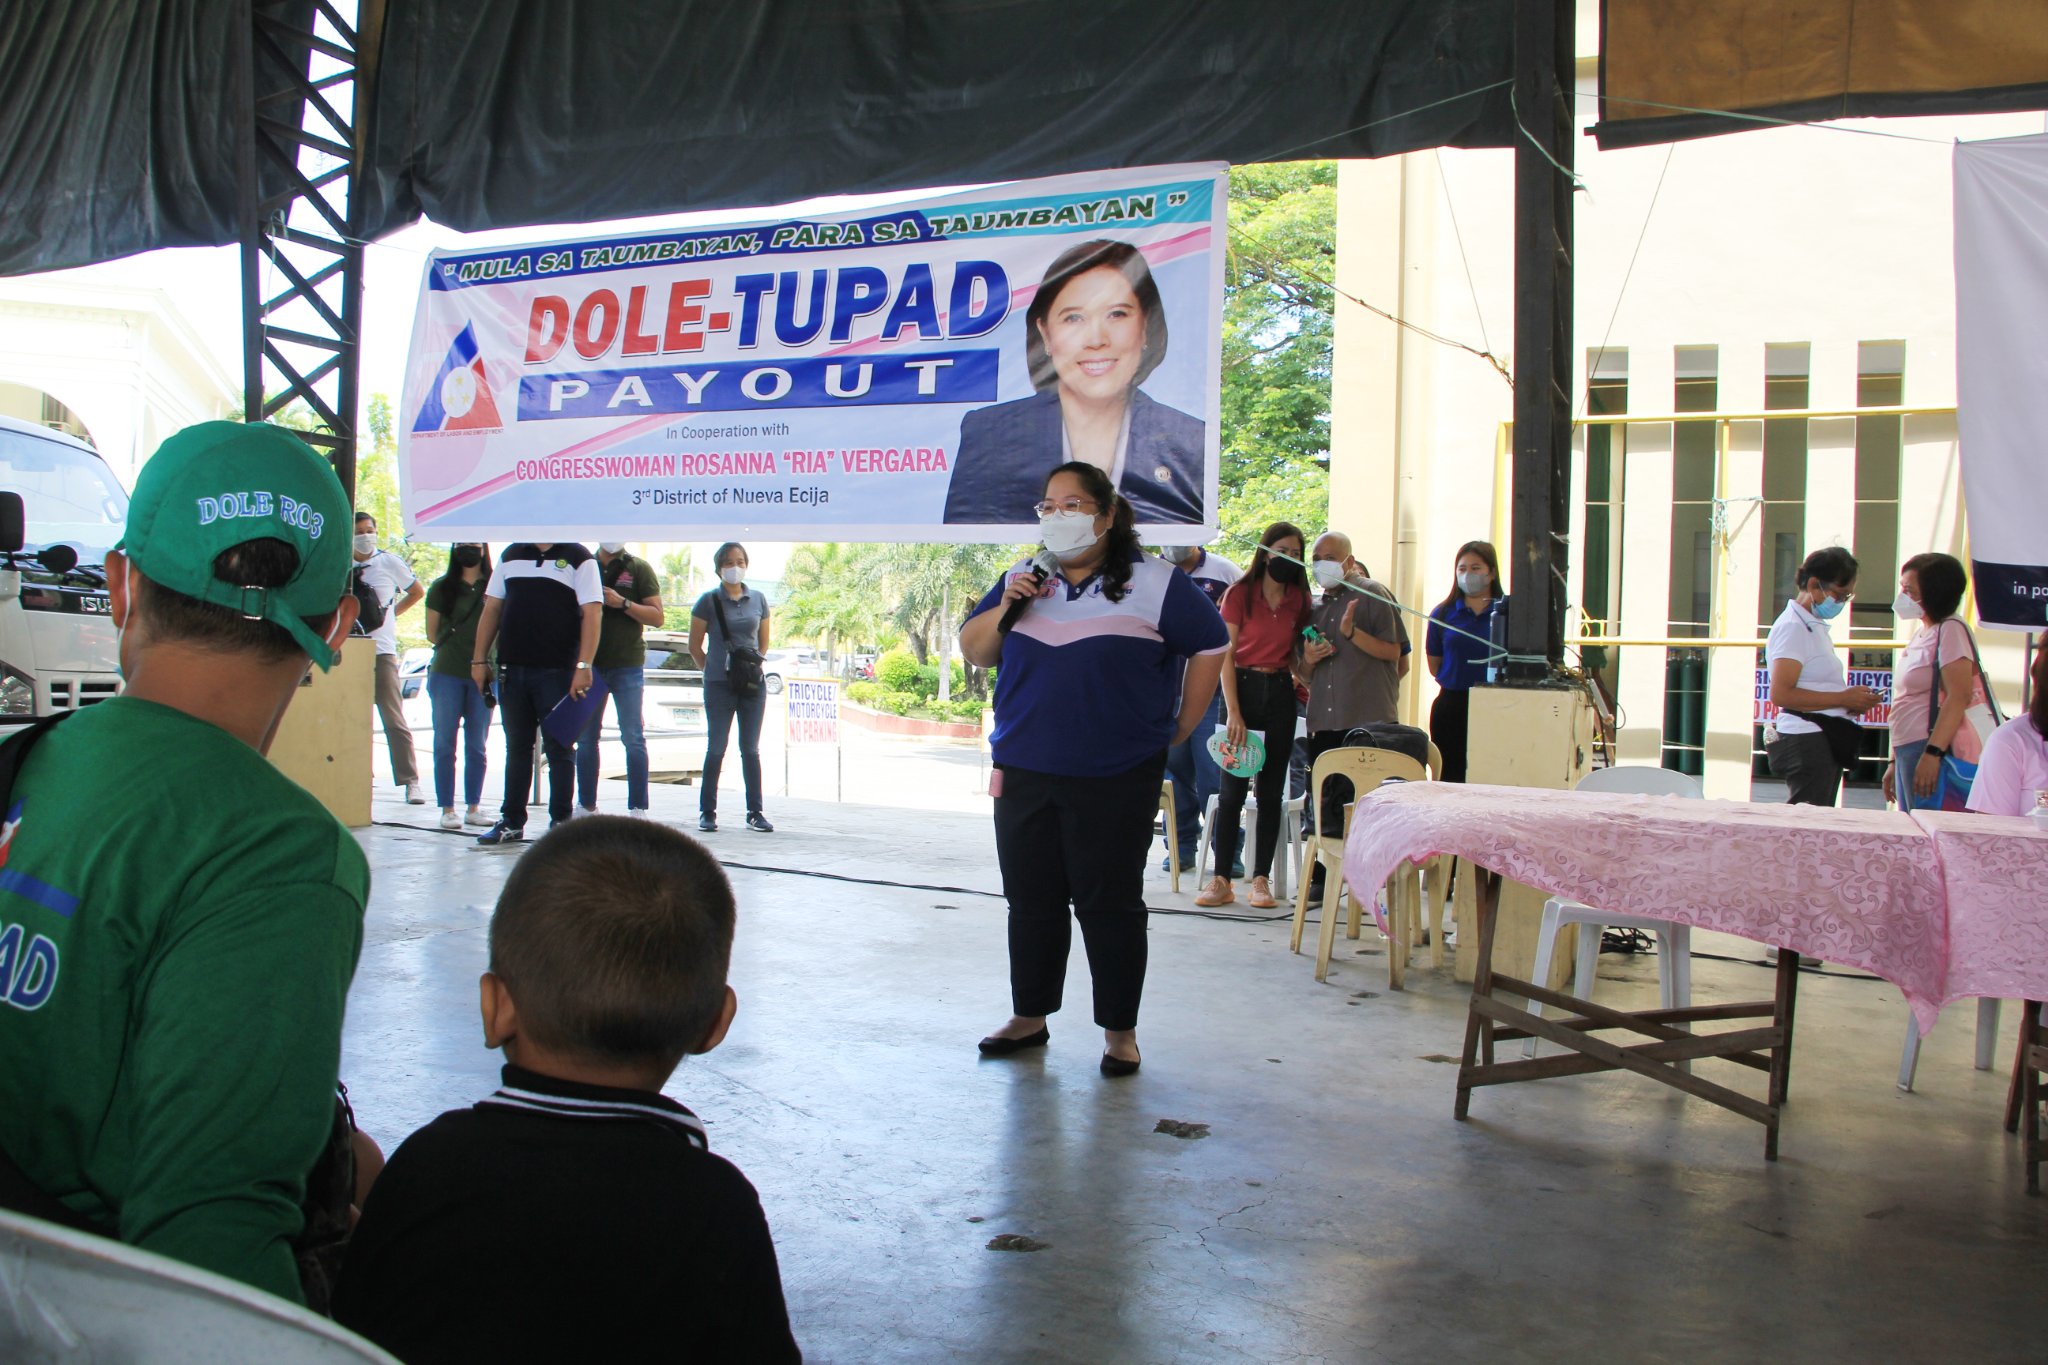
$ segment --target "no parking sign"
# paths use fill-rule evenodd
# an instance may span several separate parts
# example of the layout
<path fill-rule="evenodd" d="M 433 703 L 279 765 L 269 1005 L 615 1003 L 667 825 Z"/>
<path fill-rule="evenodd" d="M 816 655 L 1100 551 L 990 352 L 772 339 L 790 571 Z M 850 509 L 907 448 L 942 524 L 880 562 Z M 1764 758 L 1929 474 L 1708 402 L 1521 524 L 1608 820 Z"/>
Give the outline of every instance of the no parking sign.
<path fill-rule="evenodd" d="M 789 790 L 789 751 L 798 745 L 832 745 L 835 750 L 835 799 L 843 799 L 843 756 L 840 747 L 840 687 L 836 681 L 820 679 L 792 679 L 785 682 L 785 796 Z"/>

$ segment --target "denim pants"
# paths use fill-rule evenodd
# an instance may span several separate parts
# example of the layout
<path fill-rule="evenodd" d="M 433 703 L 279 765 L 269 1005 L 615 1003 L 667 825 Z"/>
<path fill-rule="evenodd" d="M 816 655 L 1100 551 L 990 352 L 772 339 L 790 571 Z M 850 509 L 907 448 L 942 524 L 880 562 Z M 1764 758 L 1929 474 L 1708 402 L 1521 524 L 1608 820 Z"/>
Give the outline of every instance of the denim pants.
<path fill-rule="evenodd" d="M 700 813 L 716 814 L 718 783 L 732 723 L 736 715 L 739 723 L 739 743 L 747 810 L 749 814 L 762 812 L 762 776 L 759 747 L 766 702 L 765 689 L 757 689 L 751 697 L 737 698 L 728 682 L 706 680 L 704 688 L 708 733 L 700 793 Z"/>
<path fill-rule="evenodd" d="M 643 722 L 644 669 L 640 664 L 595 670 L 608 689 L 626 759 L 629 809 L 646 810 L 649 804 L 649 765 Z M 601 706 L 578 741 L 575 760 L 577 795 L 584 809 L 596 809 L 600 766 L 598 749 L 604 713 Z"/>
<path fill-rule="evenodd" d="M 1221 722 L 1222 708 L 1220 689 L 1190 738 L 1169 748 L 1166 760 L 1166 776 L 1172 784 L 1180 855 L 1186 867 L 1192 868 L 1199 846 L 1201 816 L 1210 798 L 1220 791 L 1221 772 L 1208 750 L 1208 740 Z"/>
<path fill-rule="evenodd" d="M 1917 798 L 1912 790 L 1915 770 L 1929 740 L 1924 739 L 1919 741 L 1910 741 L 1895 745 L 1892 751 L 1894 796 L 1899 812 L 1906 813 L 1915 808 L 1932 802 L 1933 794 L 1925 798 Z"/>
<path fill-rule="evenodd" d="M 514 665 L 500 669 L 498 687 L 507 751 L 507 764 L 501 820 L 512 828 L 524 829 L 528 812 L 528 792 L 533 779 L 533 748 L 536 735 L 541 736 L 548 769 L 549 813 L 553 822 L 560 823 L 570 817 L 574 782 L 572 751 L 540 730 L 540 722 L 567 694 L 575 673 L 572 668 L 542 668 Z"/>
<path fill-rule="evenodd" d="M 429 671 L 425 680 L 432 714 L 434 778 L 437 806 L 444 811 L 454 808 L 457 731 L 463 731 L 465 805 L 473 808 L 480 804 L 488 763 L 487 744 L 490 726 L 490 709 L 484 704 L 482 692 L 473 679 Z"/>

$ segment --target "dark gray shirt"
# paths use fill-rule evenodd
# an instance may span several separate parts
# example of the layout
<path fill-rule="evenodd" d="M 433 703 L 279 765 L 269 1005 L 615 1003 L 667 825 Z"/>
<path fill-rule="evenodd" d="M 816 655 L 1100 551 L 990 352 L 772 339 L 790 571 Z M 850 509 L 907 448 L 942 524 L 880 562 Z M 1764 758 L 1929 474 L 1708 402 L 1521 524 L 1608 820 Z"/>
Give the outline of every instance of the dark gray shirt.
<path fill-rule="evenodd" d="M 1362 725 L 1398 722 L 1398 661 L 1379 661 L 1342 637 L 1339 627 L 1349 601 L 1358 601 L 1353 631 L 1398 644 L 1405 655 L 1410 645 L 1399 613 L 1384 599 L 1393 597 L 1390 590 L 1370 579 L 1359 582 L 1369 597 L 1342 587 L 1324 596 L 1312 611 L 1312 622 L 1337 651 L 1310 672 L 1307 718 L 1309 731 L 1345 730 Z"/>
<path fill-rule="evenodd" d="M 721 629 L 718 609 L 714 604 L 714 595 L 722 600 L 725 620 L 731 627 L 732 637 L 730 643 L 758 651 L 760 628 L 770 613 L 764 596 L 758 590 L 746 589 L 738 600 L 724 593 L 722 586 L 700 596 L 692 610 L 692 617 L 706 623 L 706 655 L 703 676 L 708 683 L 726 681 L 728 643 Z"/>

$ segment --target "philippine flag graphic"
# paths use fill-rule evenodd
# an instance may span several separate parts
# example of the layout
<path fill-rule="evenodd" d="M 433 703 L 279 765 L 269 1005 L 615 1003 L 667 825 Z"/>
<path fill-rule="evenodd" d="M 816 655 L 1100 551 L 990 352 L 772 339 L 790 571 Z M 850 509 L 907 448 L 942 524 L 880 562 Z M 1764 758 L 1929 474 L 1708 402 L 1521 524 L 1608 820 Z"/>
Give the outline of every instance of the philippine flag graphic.
<path fill-rule="evenodd" d="M 471 323 L 455 338 L 441 364 L 412 429 L 414 433 L 493 430 L 504 426 L 487 381 Z"/>
<path fill-rule="evenodd" d="M 0 824 L 0 866 L 4 866 L 11 849 L 12 840 L 20 826 L 24 802 L 16 802 L 6 813 L 4 824 Z"/>

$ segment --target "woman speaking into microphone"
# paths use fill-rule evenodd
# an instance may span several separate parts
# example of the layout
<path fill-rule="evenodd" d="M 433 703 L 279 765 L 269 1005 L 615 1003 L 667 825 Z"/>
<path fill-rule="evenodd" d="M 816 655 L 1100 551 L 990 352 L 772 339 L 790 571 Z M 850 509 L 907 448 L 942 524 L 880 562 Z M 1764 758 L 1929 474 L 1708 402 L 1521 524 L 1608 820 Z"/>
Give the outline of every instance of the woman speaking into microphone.
<path fill-rule="evenodd" d="M 977 666 L 998 668 L 992 736 L 995 833 L 1006 898 L 1013 1018 L 978 1045 L 985 1056 L 1006 1056 L 1048 1044 L 1047 1016 L 1060 1009 L 1071 934 L 1069 909 L 1080 923 L 1092 979 L 1095 1022 L 1106 1031 L 1101 1073 L 1126 1077 L 1139 1069 L 1136 1027 L 1147 961 L 1143 875 L 1168 747 L 1192 734 L 1215 692 L 1228 635 L 1216 610 L 1189 576 L 1140 550 L 1131 507 L 1092 463 L 1070 462 L 1052 469 L 1035 509 L 1048 559 L 1016 565 L 978 604 L 959 634 L 962 655 Z"/>

